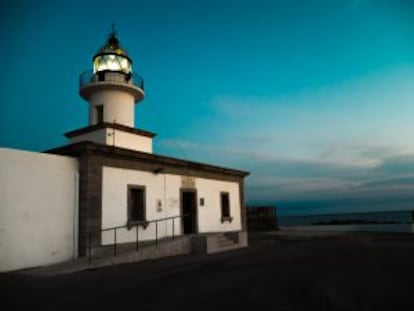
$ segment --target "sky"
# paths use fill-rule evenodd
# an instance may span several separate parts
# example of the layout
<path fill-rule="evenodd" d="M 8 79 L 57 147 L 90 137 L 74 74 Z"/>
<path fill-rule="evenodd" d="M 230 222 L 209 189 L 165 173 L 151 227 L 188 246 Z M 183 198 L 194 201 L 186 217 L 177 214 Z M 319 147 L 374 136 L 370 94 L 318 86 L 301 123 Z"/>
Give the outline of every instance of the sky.
<path fill-rule="evenodd" d="M 154 143 L 155 153 L 249 171 L 250 175 L 246 180 L 246 198 L 248 204 L 276 204 L 282 214 L 342 213 L 352 212 L 414 209 L 414 0 L 244 0 L 234 1 L 230 0 L 66 1 L 30 1 L 16 0 L 0 6 L 0 31 L 4 74 L 0 78 L 0 146 L 37 151 L 41 151 L 66 144 L 64 133 L 88 125 L 87 103 L 78 96 L 78 77 L 84 71 L 92 68 L 92 57 L 108 36 L 112 22 L 116 24 L 119 39 L 133 60 L 133 69 L 145 79 L 146 99 L 135 107 L 136 127 L 157 133 Z"/>

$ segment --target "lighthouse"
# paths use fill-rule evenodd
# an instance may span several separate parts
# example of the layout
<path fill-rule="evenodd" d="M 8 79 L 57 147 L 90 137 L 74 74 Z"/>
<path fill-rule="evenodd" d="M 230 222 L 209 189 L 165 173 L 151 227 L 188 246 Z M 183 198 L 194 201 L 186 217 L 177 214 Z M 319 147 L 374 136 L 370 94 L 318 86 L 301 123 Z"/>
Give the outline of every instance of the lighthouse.
<path fill-rule="evenodd" d="M 121 44 L 114 28 L 103 44 L 92 57 L 91 68 L 80 75 L 79 94 L 86 103 L 89 111 L 89 121 L 85 126 L 65 134 L 70 143 L 39 153 L 7 149 L 0 150 L 0 165 L 5 174 L 0 174 L 0 182 L 5 190 L 0 197 L 0 229 L 0 254 L 6 254 L 0 261 L 0 272 L 63 262 L 87 256 L 91 263 L 95 255 L 103 255 L 113 263 L 129 262 L 182 254 L 219 252 L 244 247 L 248 244 L 244 203 L 244 180 L 248 172 L 153 153 L 153 133 L 136 128 L 134 107 L 144 99 L 144 82 L 133 68 L 133 61 Z"/>
<path fill-rule="evenodd" d="M 113 29 L 106 41 L 92 58 L 92 68 L 80 74 L 79 94 L 89 104 L 89 125 L 85 127 L 65 134 L 71 143 L 83 141 L 89 141 L 143 152 L 152 153 L 152 139 L 156 134 L 135 128 L 135 106 L 144 99 L 145 94 L 143 80 L 137 73 L 133 72 L 133 62 L 126 50 L 121 45 L 115 30 Z"/>

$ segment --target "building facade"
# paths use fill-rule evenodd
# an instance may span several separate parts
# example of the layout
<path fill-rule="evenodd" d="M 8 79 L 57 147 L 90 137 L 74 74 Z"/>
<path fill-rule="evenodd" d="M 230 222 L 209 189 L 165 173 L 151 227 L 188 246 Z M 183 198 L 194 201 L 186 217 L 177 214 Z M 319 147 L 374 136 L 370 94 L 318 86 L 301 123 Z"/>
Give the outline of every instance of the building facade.
<path fill-rule="evenodd" d="M 71 187 L 76 194 L 75 205 L 72 197 L 72 231 L 70 256 L 65 258 L 88 256 L 95 249 L 106 245 L 135 243 L 177 236 L 187 236 L 191 237 L 221 233 L 230 233 L 237 236 L 240 247 L 247 246 L 245 213 L 244 206 L 244 179 L 248 174 L 247 172 L 153 154 L 152 141 L 156 134 L 135 128 L 135 105 L 142 101 L 145 97 L 143 79 L 132 71 L 132 60 L 121 46 L 114 31 L 93 58 L 93 69 L 81 74 L 79 94 L 87 101 L 89 108 L 89 124 L 85 127 L 66 133 L 70 144 L 49 150 L 37 156 L 54 157 L 72 162 L 70 173 L 76 181 Z M 7 231 L 10 235 L 19 230 L 19 219 L 13 219 L 14 227 L 7 227 Z M 14 203 L 10 200 L 2 210 L 11 210 Z M 10 163 L 4 158 L 0 165 L 10 167 Z M 5 175 L 1 177 L 6 184 L 11 176 Z M 6 261 L 0 257 L 1 266 L 7 266 Z M 40 260 L 26 266 L 43 264 Z M 24 248 L 24 242 L 19 243 L 16 248 Z M 62 189 L 55 189 L 57 197 Z M 1 240 L 6 240 L 4 231 Z M 43 205 L 48 205 L 46 198 Z"/>

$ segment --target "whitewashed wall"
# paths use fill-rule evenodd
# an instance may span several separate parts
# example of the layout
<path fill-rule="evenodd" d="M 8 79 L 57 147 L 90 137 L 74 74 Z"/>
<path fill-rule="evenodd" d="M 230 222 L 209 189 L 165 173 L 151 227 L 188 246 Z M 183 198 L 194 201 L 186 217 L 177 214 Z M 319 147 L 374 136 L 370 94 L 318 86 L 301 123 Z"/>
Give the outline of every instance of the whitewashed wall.
<path fill-rule="evenodd" d="M 131 127 L 134 127 L 134 114 L 135 100 L 133 96 L 127 92 L 123 91 L 111 90 L 104 90 L 97 92 L 93 93 L 90 98 L 90 124 L 97 124 L 97 118 L 95 110 L 95 107 L 101 105 L 104 107 L 104 122 L 113 123 L 113 122 Z"/>
<path fill-rule="evenodd" d="M 109 167 L 103 167 L 102 220 L 102 229 L 118 226 L 123 226 L 127 224 L 127 193 L 128 185 L 138 185 L 146 187 L 146 220 L 153 220 L 168 217 L 181 215 L 180 195 L 181 181 L 181 176 L 168 174 L 156 174 L 147 172 Z M 240 199 L 238 183 L 199 178 L 195 178 L 195 187 L 197 191 L 197 215 L 198 221 L 197 225 L 199 233 L 241 230 Z M 232 222 L 221 222 L 220 191 L 229 192 Z M 117 230 L 117 241 L 122 243 L 136 240 L 136 228 L 130 229 Z M 155 239 L 155 225 L 151 224 L 147 229 L 139 228 L 139 240 Z M 160 223 L 158 232 L 160 237 L 172 234 L 172 223 L 168 222 Z M 103 243 L 113 243 L 113 232 L 109 232 L 103 235 Z M 175 233 L 181 233 L 181 221 L 175 220 Z M 199 206 L 200 198 L 204 198 L 205 206 Z M 161 210 L 156 204 L 161 201 Z"/>
<path fill-rule="evenodd" d="M 53 155 L 17 150 L 0 148 L 0 271 L 7 271 L 61 262 L 71 260 L 77 253 L 77 219 L 78 199 L 77 194 L 78 184 L 78 163 L 76 159 Z"/>
<path fill-rule="evenodd" d="M 110 128 L 107 128 L 106 143 L 108 145 L 114 145 L 119 147 L 143 152 L 152 153 L 153 149 L 152 144 L 152 138 L 145 136 L 127 132 L 119 130 L 114 130 Z"/>
<path fill-rule="evenodd" d="M 204 198 L 205 204 L 206 205 L 198 207 L 198 227 L 200 232 L 217 232 L 241 230 L 240 199 L 239 188 L 239 184 L 235 182 L 215 181 L 208 179 L 196 178 L 196 185 L 199 204 L 200 198 Z M 221 199 L 220 192 L 228 192 L 230 200 L 230 214 L 233 219 L 231 222 L 226 221 L 222 223 L 221 220 Z"/>
<path fill-rule="evenodd" d="M 153 149 L 152 138 L 145 136 L 127 132 L 120 130 L 114 129 L 107 127 L 73 137 L 69 139 L 70 143 L 75 143 L 83 141 L 90 141 L 94 142 L 122 148 L 144 152 L 151 153 Z"/>
<path fill-rule="evenodd" d="M 146 186 L 146 220 L 152 220 L 174 216 L 178 216 L 180 213 L 179 196 L 176 192 L 180 185 L 180 177 L 176 176 L 160 174 L 156 175 L 155 173 L 108 167 L 103 167 L 102 204 L 102 229 L 118 226 L 123 226 L 127 224 L 127 195 L 128 185 L 139 185 Z M 135 241 L 136 237 L 136 228 L 129 230 L 117 230 L 117 237 L 119 242 Z M 145 229 L 139 226 L 139 240 L 145 240 L 155 239 L 155 225 L 152 224 Z M 170 221 L 168 222 L 160 223 L 158 232 L 160 237 L 172 234 L 172 225 Z M 109 232 L 103 236 L 104 243 L 112 243 L 113 239 L 113 232 Z M 176 219 L 175 226 L 176 232 L 180 232 L 180 221 Z M 157 200 L 161 200 L 162 204 L 161 209 L 157 208 Z M 167 199 L 168 205 L 164 206 Z"/>
<path fill-rule="evenodd" d="M 101 129 L 95 130 L 96 131 L 86 133 L 76 136 L 69 138 L 69 142 L 70 144 L 85 141 L 90 141 L 105 144 L 107 140 L 107 131 L 106 127 Z"/>

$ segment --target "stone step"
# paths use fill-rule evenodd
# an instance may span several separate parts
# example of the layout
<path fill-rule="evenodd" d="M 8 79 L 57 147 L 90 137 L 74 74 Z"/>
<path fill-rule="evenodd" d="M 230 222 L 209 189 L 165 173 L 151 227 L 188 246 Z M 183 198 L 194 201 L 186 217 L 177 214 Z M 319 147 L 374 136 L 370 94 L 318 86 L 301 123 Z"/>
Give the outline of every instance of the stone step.
<path fill-rule="evenodd" d="M 217 241 L 221 242 L 222 241 L 234 241 L 229 238 L 223 235 L 224 236 L 218 236 L 216 237 Z"/>
<path fill-rule="evenodd" d="M 229 240 L 224 240 L 222 241 L 218 241 L 218 245 L 221 247 L 225 247 L 230 246 L 235 244 L 237 244 L 233 242 L 235 241 Z"/>

